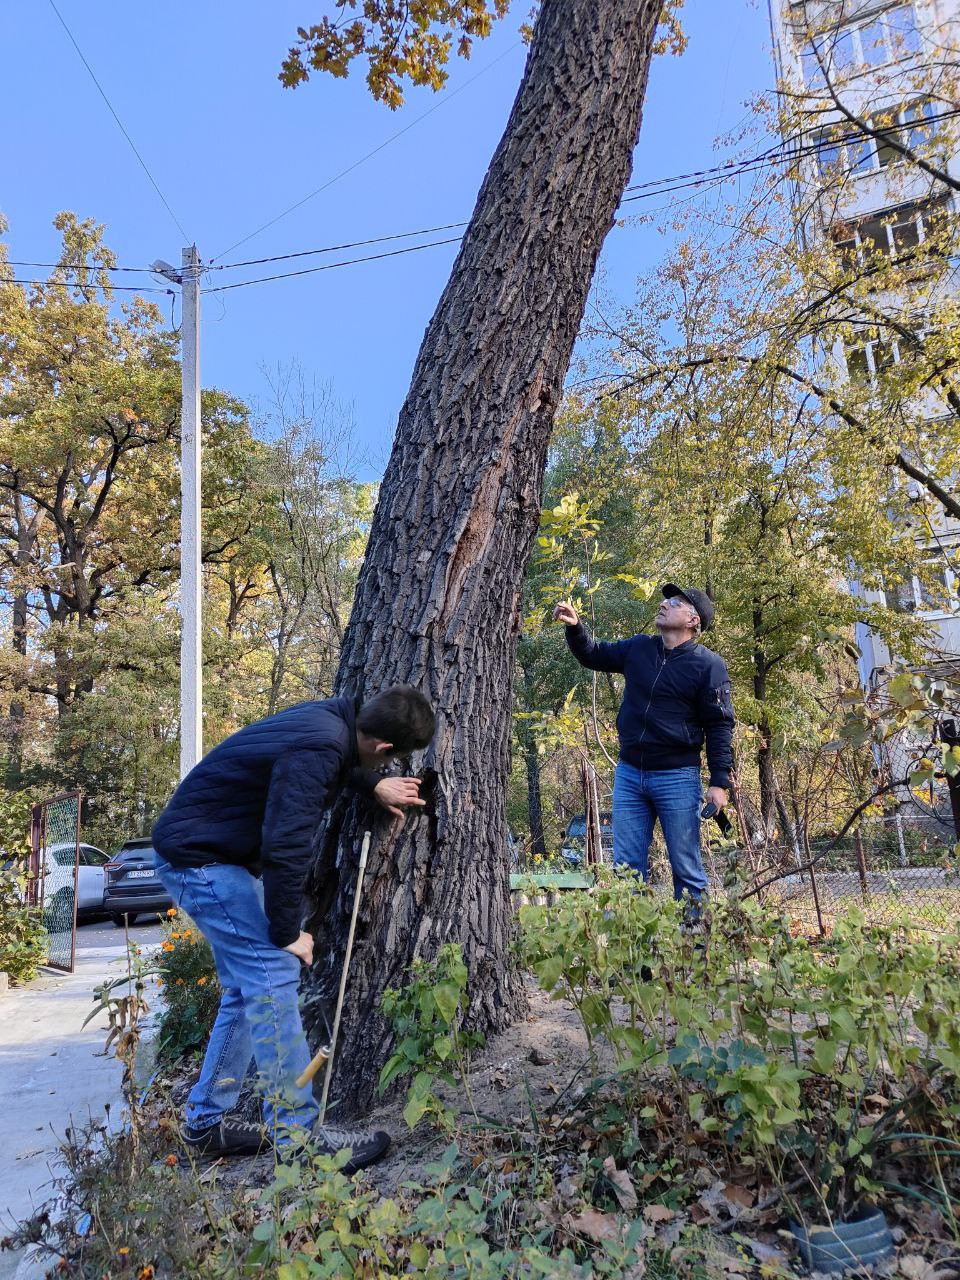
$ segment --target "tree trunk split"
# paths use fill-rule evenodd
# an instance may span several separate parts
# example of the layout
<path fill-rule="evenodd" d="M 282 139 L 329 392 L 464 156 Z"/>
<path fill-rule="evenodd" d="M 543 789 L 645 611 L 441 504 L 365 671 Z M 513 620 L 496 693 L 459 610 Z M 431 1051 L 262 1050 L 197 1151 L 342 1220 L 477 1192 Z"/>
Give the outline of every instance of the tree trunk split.
<path fill-rule="evenodd" d="M 552 423 L 600 250 L 628 179 L 661 1 L 649 0 L 545 0 L 541 8 L 522 84 L 450 277 L 421 347 L 385 474 L 341 660 L 337 689 L 365 694 L 395 682 L 413 682 L 429 694 L 438 712 L 437 735 L 423 762 L 439 774 L 435 811 L 426 818 L 378 822 L 365 883 L 334 1089 L 344 1116 L 369 1106 L 391 1037 L 379 1009 L 384 987 L 403 983 L 409 963 L 451 939 L 461 943 L 470 974 L 470 1024 L 483 1031 L 501 1030 L 523 1007 L 522 988 L 507 959 L 511 932 L 504 802 L 520 590 L 539 516 L 543 472 Z M 324 1033 L 318 1009 L 330 1000 L 338 981 L 362 826 L 371 819 L 356 806 L 333 813 L 312 874 L 319 958 L 307 980 L 306 1022 L 314 1041 Z M 334 862 L 341 872 L 333 902 L 323 902 L 323 887 Z"/>

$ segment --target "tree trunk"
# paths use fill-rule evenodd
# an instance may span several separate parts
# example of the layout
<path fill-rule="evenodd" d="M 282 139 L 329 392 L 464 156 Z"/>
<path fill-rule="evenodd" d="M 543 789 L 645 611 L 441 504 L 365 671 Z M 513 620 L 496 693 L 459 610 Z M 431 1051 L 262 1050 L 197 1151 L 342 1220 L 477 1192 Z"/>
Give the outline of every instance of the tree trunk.
<path fill-rule="evenodd" d="M 527 778 L 528 816 L 530 835 L 530 844 L 529 851 L 531 856 L 546 856 L 546 843 L 543 825 L 542 798 L 540 780 L 540 765 L 535 743 L 531 735 L 527 735 L 523 745 Z"/>
<path fill-rule="evenodd" d="M 362 826 L 377 821 L 365 883 L 334 1090 L 346 1115 L 370 1104 L 391 1037 L 379 1009 L 385 986 L 402 985 L 410 962 L 449 941 L 460 942 L 469 971 L 470 1025 L 485 1032 L 503 1029 L 523 1007 L 522 985 L 509 964 L 510 917 L 504 799 L 521 586 L 539 516 L 543 472 L 552 423 L 600 249 L 629 176 L 661 0 L 543 0 L 520 90 L 503 139 L 494 156 L 452 273 L 421 346 L 379 498 L 338 673 L 337 688 L 367 694 L 396 681 L 414 682 L 430 696 L 438 711 L 437 734 L 424 762 L 438 773 L 435 810 L 428 816 L 396 823 L 353 809 L 333 814 L 310 883 L 318 891 L 334 856 L 342 872 L 334 900 L 311 921 L 322 936 L 317 963 L 307 979 L 306 1023 L 314 1040 L 322 1031 L 314 1003 L 328 1002 L 338 981 Z"/>

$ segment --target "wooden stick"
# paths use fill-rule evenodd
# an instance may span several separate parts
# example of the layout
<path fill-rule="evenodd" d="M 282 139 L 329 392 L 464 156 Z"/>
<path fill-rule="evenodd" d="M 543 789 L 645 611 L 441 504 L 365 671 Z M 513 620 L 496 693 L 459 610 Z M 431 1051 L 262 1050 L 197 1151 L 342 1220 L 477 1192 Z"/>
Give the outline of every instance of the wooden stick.
<path fill-rule="evenodd" d="M 330 1043 L 326 1048 L 320 1049 L 297 1082 L 298 1087 L 308 1082 L 325 1061 L 327 1066 L 320 1106 L 319 1120 L 322 1124 L 325 1116 L 345 991 L 350 964 L 364 876 L 372 833 L 366 831 L 363 836 L 351 917 Z"/>

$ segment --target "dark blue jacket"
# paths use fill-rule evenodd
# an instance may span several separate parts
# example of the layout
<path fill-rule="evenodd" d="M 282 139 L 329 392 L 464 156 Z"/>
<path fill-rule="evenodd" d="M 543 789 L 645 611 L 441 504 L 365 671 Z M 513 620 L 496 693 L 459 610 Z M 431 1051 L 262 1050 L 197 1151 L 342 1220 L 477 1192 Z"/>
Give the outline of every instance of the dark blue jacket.
<path fill-rule="evenodd" d="M 621 758 L 636 767 L 653 771 L 700 765 L 701 750 L 705 739 L 710 784 L 729 789 L 732 764 L 732 732 L 734 723 L 729 676 L 723 659 L 693 639 L 667 651 L 660 636 L 640 634 L 618 642 L 596 642 L 582 624 L 566 628 L 567 643 L 579 663 L 593 670 L 622 673 L 625 677 L 624 696 L 617 719 Z"/>
<path fill-rule="evenodd" d="M 175 867 L 194 867 L 217 863 L 238 864 L 263 877 L 265 902 L 271 941 L 280 948 L 298 938 L 302 915 L 302 888 L 321 816 L 340 787 L 348 784 L 369 795 L 381 777 L 358 767 L 354 701 L 351 697 L 301 703 L 243 728 L 220 743 L 187 774 L 153 826 L 152 839 L 157 853 Z"/>

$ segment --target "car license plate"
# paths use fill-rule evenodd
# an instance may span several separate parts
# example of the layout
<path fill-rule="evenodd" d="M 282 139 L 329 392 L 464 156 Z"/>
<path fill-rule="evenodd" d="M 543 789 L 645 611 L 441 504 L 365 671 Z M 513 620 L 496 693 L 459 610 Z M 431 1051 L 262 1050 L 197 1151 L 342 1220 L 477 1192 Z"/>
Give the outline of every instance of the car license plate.
<path fill-rule="evenodd" d="M 148 869 L 141 870 L 134 870 L 127 873 L 127 878 L 152 878 L 154 874 L 152 870 Z"/>

